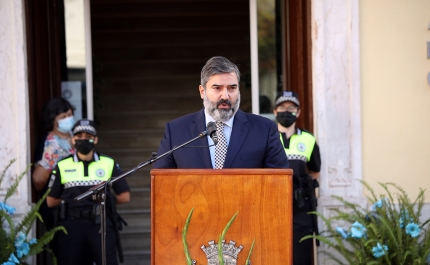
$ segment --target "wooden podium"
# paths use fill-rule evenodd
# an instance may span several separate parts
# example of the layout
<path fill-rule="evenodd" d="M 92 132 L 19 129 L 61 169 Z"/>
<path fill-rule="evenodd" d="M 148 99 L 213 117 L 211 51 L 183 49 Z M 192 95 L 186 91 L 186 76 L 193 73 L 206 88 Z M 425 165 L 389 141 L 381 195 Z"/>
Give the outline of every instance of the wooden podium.
<path fill-rule="evenodd" d="M 235 246 L 244 246 L 237 258 L 237 265 L 244 265 L 254 238 L 255 245 L 250 259 L 253 265 L 273 264 L 292 265 L 292 169 L 152 169 L 151 174 L 151 265 L 186 264 L 182 239 L 182 230 L 190 210 L 194 207 L 194 212 L 189 225 L 187 237 L 188 247 L 192 259 L 196 260 L 198 265 L 204 265 L 208 264 L 205 252 L 200 248 L 204 245 L 208 247 L 208 241 L 214 240 L 218 243 L 218 238 L 228 222 L 236 212 L 240 212 L 225 236 L 226 244 L 231 240 L 236 241 Z"/>

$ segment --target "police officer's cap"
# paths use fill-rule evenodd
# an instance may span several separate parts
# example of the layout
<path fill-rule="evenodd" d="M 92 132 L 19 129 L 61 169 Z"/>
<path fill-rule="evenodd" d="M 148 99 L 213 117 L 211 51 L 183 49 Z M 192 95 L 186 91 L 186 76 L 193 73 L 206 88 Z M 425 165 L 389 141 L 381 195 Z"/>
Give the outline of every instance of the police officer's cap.
<path fill-rule="evenodd" d="M 73 135 L 75 135 L 79 133 L 84 132 L 88 133 L 94 136 L 98 135 L 95 127 L 95 123 L 93 121 L 86 119 L 82 119 L 78 121 L 77 121 L 73 127 L 72 130 Z"/>
<path fill-rule="evenodd" d="M 277 106 L 282 103 L 288 101 L 292 102 L 298 106 L 299 107 L 300 107 L 300 103 L 298 98 L 298 94 L 296 92 L 292 91 L 283 91 L 279 93 L 278 94 L 275 101 L 275 106 Z"/>

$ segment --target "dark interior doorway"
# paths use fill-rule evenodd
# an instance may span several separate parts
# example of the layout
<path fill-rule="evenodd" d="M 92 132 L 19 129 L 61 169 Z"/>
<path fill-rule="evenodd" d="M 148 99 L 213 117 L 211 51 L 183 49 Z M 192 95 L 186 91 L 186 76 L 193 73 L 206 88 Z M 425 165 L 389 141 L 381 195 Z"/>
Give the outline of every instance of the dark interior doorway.
<path fill-rule="evenodd" d="M 91 0 L 91 19 L 94 87 L 94 118 L 98 125 L 100 138 L 99 150 L 115 158 L 124 170 L 129 170 L 150 157 L 151 153 L 157 150 L 162 137 L 165 123 L 170 120 L 191 112 L 199 111 L 203 106 L 198 91 L 200 80 L 200 72 L 207 59 L 216 55 L 225 56 L 239 65 L 242 75 L 240 86 L 241 92 L 241 109 L 251 113 L 249 0 L 177 1 L 143 1 L 123 0 L 119 1 Z M 124 217 L 131 225 L 122 232 L 123 245 L 127 264 L 146 264 L 146 259 L 149 263 L 150 241 L 150 218 L 149 167 L 140 170 L 127 179 L 132 189 L 132 202 L 120 208 Z"/>

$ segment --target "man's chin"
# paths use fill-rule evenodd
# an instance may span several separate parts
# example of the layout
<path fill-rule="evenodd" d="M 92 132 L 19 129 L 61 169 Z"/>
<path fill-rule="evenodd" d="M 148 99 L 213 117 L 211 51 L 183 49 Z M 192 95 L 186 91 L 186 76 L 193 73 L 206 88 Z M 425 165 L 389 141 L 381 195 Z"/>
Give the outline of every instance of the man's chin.
<path fill-rule="evenodd" d="M 231 110 L 230 106 L 229 108 L 222 108 L 218 107 L 217 110 L 219 111 L 223 111 L 227 112 Z"/>

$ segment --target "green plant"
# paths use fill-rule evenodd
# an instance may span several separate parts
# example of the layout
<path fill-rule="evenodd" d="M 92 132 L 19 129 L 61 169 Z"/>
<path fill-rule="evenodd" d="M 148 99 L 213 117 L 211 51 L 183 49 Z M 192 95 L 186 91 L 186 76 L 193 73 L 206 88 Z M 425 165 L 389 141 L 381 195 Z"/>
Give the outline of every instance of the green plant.
<path fill-rule="evenodd" d="M 343 204 L 346 209 L 332 209 L 336 213 L 328 219 L 316 212 L 311 213 L 318 215 L 324 222 L 327 229 L 319 235 L 307 236 L 301 239 L 316 238 L 338 252 L 343 259 L 330 250 L 322 252 L 339 264 L 350 264 L 359 265 L 363 264 L 374 265 L 378 264 L 409 265 L 430 264 L 430 240 L 429 225 L 430 219 L 421 224 L 420 219 L 424 202 L 424 190 L 420 189 L 420 193 L 415 200 L 411 201 L 405 191 L 395 183 L 379 183 L 384 189 L 386 194 L 376 196 L 374 191 L 366 182 L 361 181 L 371 195 L 367 199 L 373 204 L 371 210 L 362 207 L 358 204 L 349 202 L 339 196 L 332 196 Z M 349 228 L 334 225 L 346 224 Z M 389 190 L 394 188 L 394 192 Z"/>
<path fill-rule="evenodd" d="M 0 202 L 0 264 L 5 265 L 25 264 L 25 260 L 30 256 L 35 255 L 46 249 L 45 247 L 52 239 L 55 233 L 60 230 L 67 232 L 63 227 L 57 227 L 47 232 L 41 237 L 39 239 L 33 238 L 28 241 L 28 235 L 37 217 L 43 222 L 42 218 L 38 212 L 40 206 L 47 196 L 49 189 L 42 197 L 18 223 L 15 223 L 12 217 L 16 209 L 13 207 L 7 204 L 7 200 L 15 193 L 18 187 L 19 183 L 26 174 L 30 166 L 25 171 L 18 176 L 7 190 L 3 202 Z M 0 175 L 0 184 L 2 183 L 8 169 L 16 161 L 12 159 Z"/>

